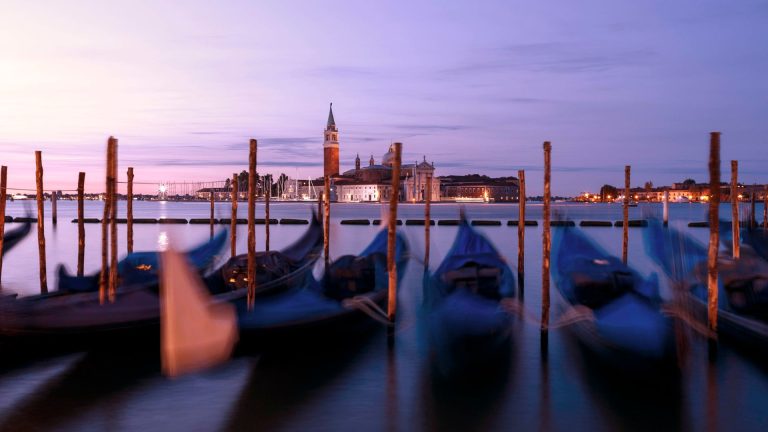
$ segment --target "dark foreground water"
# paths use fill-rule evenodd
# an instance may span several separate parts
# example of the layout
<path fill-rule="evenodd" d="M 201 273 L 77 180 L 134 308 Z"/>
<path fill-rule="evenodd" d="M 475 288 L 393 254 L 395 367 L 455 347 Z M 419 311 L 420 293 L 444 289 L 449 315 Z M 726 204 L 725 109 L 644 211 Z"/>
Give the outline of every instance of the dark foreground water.
<path fill-rule="evenodd" d="M 705 341 L 694 338 L 687 363 L 678 376 L 646 381 L 607 372 L 580 349 L 566 329 L 550 331 L 547 355 L 542 354 L 538 325 L 525 323 L 515 333 L 509 361 L 487 382 L 458 385 L 432 378 L 429 357 L 416 316 L 421 297 L 422 262 L 412 258 L 401 291 L 394 347 L 387 346 L 385 332 L 381 327 L 338 348 L 324 350 L 295 347 L 289 352 L 237 358 L 212 370 L 175 379 L 162 377 L 156 353 L 115 351 L 71 354 L 36 359 L 0 366 L 0 430 L 117 430 L 158 431 L 181 430 L 564 430 L 768 430 L 768 366 L 758 360 L 721 343 L 714 362 L 707 361 Z M 359 252 L 370 240 L 379 227 L 338 225 L 339 218 L 380 218 L 381 207 L 377 205 L 333 205 L 331 255 Z M 62 263 L 74 271 L 77 253 L 77 234 L 74 202 L 59 202 L 59 226 L 46 225 L 49 284 L 55 287 L 55 263 Z M 37 240 L 33 233 L 4 259 L 2 289 L 31 295 L 38 291 Z M 157 249 L 159 238 L 183 248 L 208 239 L 207 225 L 135 225 L 135 250 Z M 527 227 L 526 232 L 526 275 L 525 306 L 536 317 L 540 312 L 541 227 Z M 135 203 L 135 217 L 208 217 L 208 203 Z M 621 220 L 619 205 L 555 205 L 555 210 L 575 220 Z M 515 267 L 517 248 L 516 227 L 480 227 Z M 506 220 L 517 219 L 517 205 L 467 205 L 469 218 Z M 671 207 L 671 224 L 685 226 L 690 221 L 706 221 L 706 205 L 676 204 Z M 643 253 L 641 228 L 631 228 L 629 262 L 645 274 L 657 271 Z M 447 251 L 457 228 L 436 226 L 432 230 L 431 263 L 435 267 Z M 87 224 L 86 271 L 97 271 L 100 259 L 100 227 Z M 621 249 L 621 228 L 584 228 L 605 247 L 619 256 Z M 305 230 L 305 226 L 272 226 L 271 247 L 277 249 L 292 242 Z M 307 217 L 313 204 L 281 203 L 272 205 L 272 217 Z M 424 255 L 423 227 L 403 226 L 416 258 Z M 435 205 L 433 219 L 456 219 L 459 211 L 456 205 Z M 422 218 L 424 209 L 421 205 L 402 205 L 400 218 Z M 632 207 L 630 218 L 661 211 L 659 206 Z M 87 202 L 87 216 L 100 217 L 101 203 Z M 541 206 L 528 204 L 528 219 L 541 219 Z M 9 203 L 9 215 L 24 215 L 24 203 Z M 217 217 L 230 217 L 229 204 L 217 204 Z M 244 252 L 246 227 L 238 228 L 238 249 Z M 689 229 L 702 242 L 707 238 L 707 229 Z M 125 250 L 125 225 L 120 225 L 120 250 Z M 264 232 L 258 230 L 257 241 L 263 248 Z M 725 206 L 721 213 L 726 219 L 731 213 Z M 0 351 L 0 358 L 14 354 Z"/>

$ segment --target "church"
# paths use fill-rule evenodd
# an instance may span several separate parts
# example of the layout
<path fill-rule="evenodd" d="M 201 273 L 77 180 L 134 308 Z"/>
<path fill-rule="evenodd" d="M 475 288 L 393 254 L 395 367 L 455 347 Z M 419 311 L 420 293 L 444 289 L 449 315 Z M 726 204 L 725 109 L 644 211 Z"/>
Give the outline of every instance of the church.
<path fill-rule="evenodd" d="M 372 154 L 366 166 L 361 166 L 361 161 L 358 153 L 355 162 L 355 167 L 340 174 L 338 129 L 336 125 L 331 104 L 326 127 L 324 133 L 323 151 L 324 155 L 324 175 L 331 178 L 332 199 L 339 202 L 375 202 L 388 201 L 391 193 L 392 177 L 392 167 L 394 160 L 394 150 L 391 144 L 378 165 Z M 434 176 L 435 167 L 433 162 L 427 162 L 425 155 L 422 162 L 415 161 L 411 164 L 401 163 L 399 200 L 405 202 L 422 202 L 426 200 L 427 184 L 431 181 L 431 201 L 440 201 L 440 180 Z"/>

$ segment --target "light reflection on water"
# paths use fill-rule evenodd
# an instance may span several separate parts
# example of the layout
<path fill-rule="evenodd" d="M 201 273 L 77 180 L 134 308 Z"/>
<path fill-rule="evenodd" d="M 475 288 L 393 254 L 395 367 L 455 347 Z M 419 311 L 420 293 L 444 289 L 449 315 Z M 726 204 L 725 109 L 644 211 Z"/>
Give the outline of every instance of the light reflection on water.
<path fill-rule="evenodd" d="M 395 345 L 388 349 L 384 330 L 379 328 L 341 350 L 300 349 L 290 353 L 238 359 L 211 371 L 171 380 L 161 377 L 156 355 L 131 352 L 99 353 L 77 358 L 68 357 L 0 371 L 0 430 L 347 430 L 496 430 L 500 429 L 545 430 L 763 430 L 767 421 L 768 367 L 722 343 L 714 366 L 706 362 L 706 346 L 698 338 L 693 339 L 689 364 L 679 377 L 652 382 L 638 382 L 610 375 L 588 358 L 565 330 L 550 332 L 546 362 L 542 357 L 538 327 L 528 324 L 518 326 L 508 362 L 489 383 L 462 385 L 433 379 L 422 328 L 417 319 L 423 268 L 418 259 L 412 259 L 401 289 Z M 372 226 L 340 226 L 339 218 L 381 218 L 381 205 L 333 205 L 331 255 L 359 252 L 380 228 Z M 54 281 L 55 263 L 62 262 L 73 270 L 77 257 L 77 234 L 74 203 L 59 201 L 59 224 L 54 231 L 47 221 L 49 285 Z M 6 257 L 3 272 L 4 289 L 30 294 L 37 291 L 37 244 L 33 234 Z M 135 250 L 154 250 L 167 237 L 183 249 L 209 239 L 208 225 L 135 225 Z M 526 227 L 526 307 L 537 316 L 540 308 L 541 227 Z M 209 203 L 135 203 L 135 217 L 208 218 Z M 562 205 L 557 210 L 574 219 L 621 220 L 619 205 Z M 515 268 L 517 246 L 516 227 L 481 227 Z M 436 225 L 432 227 L 431 266 L 437 266 L 449 248 L 457 228 Z M 468 205 L 469 218 L 515 220 L 517 205 Z M 672 204 L 670 218 L 675 227 L 706 219 L 706 207 L 696 204 Z M 657 271 L 643 252 L 641 229 L 630 229 L 630 262 L 644 274 Z M 86 271 L 96 271 L 100 263 L 100 227 L 94 223 L 86 226 Z M 599 243 L 618 256 L 622 253 L 620 228 L 585 228 Z M 272 217 L 307 218 L 315 203 L 281 203 L 271 206 Z M 274 250 L 293 242 L 307 227 L 272 225 L 271 245 Z M 423 227 L 403 226 L 416 258 L 424 255 Z M 457 205 L 433 205 L 433 219 L 457 219 Z M 423 206 L 407 204 L 400 207 L 400 219 L 423 218 Z M 661 213 L 659 205 L 630 208 L 630 218 L 639 218 L 645 212 Z M 87 217 L 100 217 L 101 203 L 86 202 Z M 245 251 L 246 226 L 240 225 L 237 232 L 238 250 Z M 217 217 L 230 217 L 229 203 L 216 204 Z M 541 219 L 541 206 L 528 204 L 529 219 Z M 22 203 L 9 203 L 9 214 L 23 215 Z M 263 248 L 263 226 L 257 226 L 257 247 Z M 708 230 L 689 229 L 703 243 Z M 125 251 L 125 227 L 120 225 L 120 250 Z M 4 388 L 16 395 L 9 403 Z M 263 217 L 263 207 L 259 205 L 256 217 Z"/>

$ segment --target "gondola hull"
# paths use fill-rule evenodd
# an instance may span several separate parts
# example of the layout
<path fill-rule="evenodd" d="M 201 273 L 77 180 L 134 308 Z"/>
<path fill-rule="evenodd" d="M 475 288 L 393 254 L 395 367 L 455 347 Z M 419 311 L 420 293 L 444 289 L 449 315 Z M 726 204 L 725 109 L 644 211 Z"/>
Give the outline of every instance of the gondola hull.
<path fill-rule="evenodd" d="M 736 345 L 747 353 L 754 355 L 762 359 L 768 359 L 768 323 L 741 315 L 721 307 L 718 310 L 718 335 L 727 341 Z M 691 294 L 687 297 L 695 315 L 700 322 L 707 322 L 708 316 L 708 312 L 707 301 L 695 294 Z"/>
<path fill-rule="evenodd" d="M 0 298 L 0 341 L 4 344 L 21 344 L 32 350 L 50 345 L 69 346 L 75 348 L 95 348 L 119 339 L 127 341 L 144 341 L 144 346 L 155 346 L 159 333 L 160 303 L 157 286 L 147 285 L 122 286 L 117 292 L 115 301 L 101 304 L 98 292 L 66 293 L 56 292 L 20 298 L 9 296 Z M 289 254 L 299 252 L 304 254 L 291 262 L 295 264 L 289 273 L 264 283 L 256 291 L 257 301 L 296 286 L 311 270 L 317 258 L 321 243 L 317 224 L 313 224 L 299 242 L 312 241 L 307 245 L 294 245 L 286 249 Z M 214 299 L 223 302 L 236 302 L 247 297 L 246 288 L 217 294 Z"/>
<path fill-rule="evenodd" d="M 339 263 L 347 262 L 341 258 L 331 265 L 331 272 L 337 276 L 326 275 L 319 283 L 309 274 L 301 286 L 255 302 L 252 309 L 248 308 L 245 299 L 240 299 L 235 302 L 238 313 L 239 340 L 237 350 L 245 353 L 272 351 L 300 350 L 309 346 L 326 348 L 342 345 L 377 326 L 375 318 L 382 320 L 383 316 L 371 308 L 372 303 L 382 309 L 388 297 L 388 275 L 386 269 L 386 230 L 379 234 L 359 257 L 371 259 L 368 264 L 373 276 L 368 287 L 356 286 L 366 292 L 358 294 L 347 292 L 343 293 L 332 290 L 340 274 L 345 274 L 344 267 L 336 268 Z M 407 268 L 408 256 L 408 246 L 404 237 L 397 235 L 396 253 L 398 280 L 401 280 Z M 335 274 L 333 269 L 342 270 Z"/>
<path fill-rule="evenodd" d="M 676 369 L 676 351 L 672 321 L 664 317 L 654 317 L 652 312 L 648 311 L 651 318 L 655 323 L 650 326 L 655 327 L 655 331 L 648 329 L 634 331 L 634 335 L 626 333 L 632 331 L 632 326 L 612 325 L 588 318 L 566 326 L 565 331 L 572 335 L 584 350 L 587 357 L 596 361 L 602 366 L 610 368 L 615 372 L 635 372 L 656 373 L 666 370 L 671 371 Z M 563 297 L 558 290 L 553 290 L 553 302 L 560 317 L 575 306 Z"/>
<path fill-rule="evenodd" d="M 496 366 L 505 364 L 511 351 L 513 327 L 517 321 L 503 305 L 505 301 L 515 301 L 516 290 L 514 274 L 491 243 L 462 219 L 456 238 L 446 257 L 437 270 L 428 278 L 424 288 L 424 301 L 422 312 L 426 327 L 433 367 L 439 376 L 452 378 L 480 379 L 484 375 L 491 375 Z"/>
<path fill-rule="evenodd" d="M 498 302 L 458 293 L 433 311 L 428 320 L 430 344 L 432 348 L 433 363 L 440 375 L 454 377 L 461 375 L 473 378 L 493 371 L 496 366 L 504 365 L 509 357 L 512 342 L 513 326 L 517 320 L 508 313 L 499 308 Z"/>
<path fill-rule="evenodd" d="M 269 351 L 300 351 L 312 347 L 327 349 L 344 345 L 359 336 L 381 326 L 367 314 L 354 307 L 344 307 L 338 310 L 322 315 L 303 320 L 299 319 L 275 325 L 259 327 L 249 326 L 239 326 L 239 339 L 236 352 L 243 353 L 253 353 Z M 386 301 L 386 292 L 380 292 L 368 297 L 380 306 L 384 305 Z"/>
<path fill-rule="evenodd" d="M 605 366 L 617 371 L 655 373 L 664 369 L 674 370 L 677 366 L 677 351 L 675 341 L 674 322 L 661 310 L 661 300 L 658 295 L 658 280 L 654 277 L 646 280 L 630 268 L 598 246 L 577 229 L 567 227 L 556 230 L 552 270 L 555 287 L 553 291 L 553 302 L 560 316 L 572 315 L 566 328 L 588 352 L 589 356 L 596 359 Z"/>

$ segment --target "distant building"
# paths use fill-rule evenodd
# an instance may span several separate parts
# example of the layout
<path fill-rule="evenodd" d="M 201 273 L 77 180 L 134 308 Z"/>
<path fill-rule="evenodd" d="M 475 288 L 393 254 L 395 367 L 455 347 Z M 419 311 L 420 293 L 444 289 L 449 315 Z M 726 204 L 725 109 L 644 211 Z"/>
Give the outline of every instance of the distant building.
<path fill-rule="evenodd" d="M 324 174 L 330 177 L 332 183 L 331 188 L 332 200 L 343 202 L 378 202 L 390 199 L 392 184 L 392 170 L 394 159 L 394 149 L 392 145 L 383 156 L 380 164 L 376 164 L 372 154 L 367 166 L 362 167 L 359 155 L 355 158 L 355 167 L 339 175 L 339 147 L 338 134 L 333 113 L 331 108 L 324 136 Z M 427 185 L 431 183 L 431 201 L 440 201 L 440 180 L 434 176 L 434 163 L 428 163 L 424 155 L 422 163 L 416 162 L 412 164 L 401 164 L 399 201 L 420 202 L 426 200 Z"/>
<path fill-rule="evenodd" d="M 195 194 L 196 198 L 203 200 L 210 200 L 211 193 L 214 193 L 214 201 L 226 201 L 231 200 L 232 188 L 230 187 L 211 187 L 207 188 L 203 188 L 196 191 Z M 238 199 L 241 199 L 243 197 L 247 197 L 247 193 L 240 193 Z"/>
<path fill-rule="evenodd" d="M 490 178 L 486 176 L 474 174 L 475 175 L 453 176 L 446 176 L 440 177 L 441 185 L 441 194 L 444 200 L 459 200 L 466 199 L 501 202 L 517 202 L 519 199 L 519 183 L 517 178 L 513 177 Z"/>

